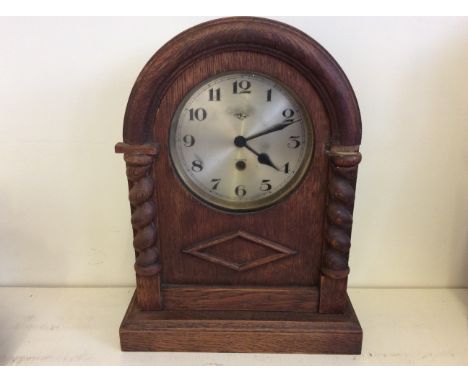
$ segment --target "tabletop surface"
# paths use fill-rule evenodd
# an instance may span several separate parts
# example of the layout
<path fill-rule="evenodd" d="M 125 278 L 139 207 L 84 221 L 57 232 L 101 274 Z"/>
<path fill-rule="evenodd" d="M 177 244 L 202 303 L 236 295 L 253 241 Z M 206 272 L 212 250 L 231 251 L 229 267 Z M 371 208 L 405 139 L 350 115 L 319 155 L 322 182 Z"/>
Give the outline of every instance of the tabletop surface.
<path fill-rule="evenodd" d="M 249 354 L 205 353 L 168 353 L 120 352 L 118 328 L 133 293 L 134 288 L 57 288 L 1 287 L 0 292 L 0 365 L 7 365 L 468 365 L 468 289 L 350 289 L 349 294 L 364 332 L 362 355 Z"/>

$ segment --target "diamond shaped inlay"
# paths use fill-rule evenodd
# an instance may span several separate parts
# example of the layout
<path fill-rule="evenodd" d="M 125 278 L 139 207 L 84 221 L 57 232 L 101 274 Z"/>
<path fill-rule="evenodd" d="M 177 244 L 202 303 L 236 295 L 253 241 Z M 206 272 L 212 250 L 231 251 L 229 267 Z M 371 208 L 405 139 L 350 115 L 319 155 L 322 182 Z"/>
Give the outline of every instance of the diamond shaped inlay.
<path fill-rule="evenodd" d="M 283 258 L 297 254 L 297 251 L 293 250 L 282 245 L 258 236 L 242 231 L 227 233 L 196 244 L 189 248 L 183 250 L 182 252 L 219 265 L 241 272 L 264 265 Z"/>

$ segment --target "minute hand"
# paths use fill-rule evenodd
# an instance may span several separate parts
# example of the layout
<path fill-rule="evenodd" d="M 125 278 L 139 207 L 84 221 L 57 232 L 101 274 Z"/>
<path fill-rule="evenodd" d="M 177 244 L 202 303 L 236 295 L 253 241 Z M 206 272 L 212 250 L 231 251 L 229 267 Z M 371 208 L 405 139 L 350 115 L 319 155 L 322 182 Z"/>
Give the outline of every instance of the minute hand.
<path fill-rule="evenodd" d="M 267 134 L 281 130 L 295 123 L 301 121 L 299 120 L 296 120 L 292 121 L 287 121 L 274 125 L 271 127 L 265 130 L 258 133 L 245 138 L 246 141 L 248 141 Z"/>

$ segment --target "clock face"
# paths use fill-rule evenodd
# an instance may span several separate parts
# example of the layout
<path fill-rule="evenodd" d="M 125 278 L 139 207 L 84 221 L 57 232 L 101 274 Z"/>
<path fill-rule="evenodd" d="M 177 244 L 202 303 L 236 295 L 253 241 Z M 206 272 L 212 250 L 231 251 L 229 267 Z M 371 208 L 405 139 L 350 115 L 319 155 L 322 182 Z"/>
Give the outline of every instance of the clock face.
<path fill-rule="evenodd" d="M 263 75 L 248 73 L 229 73 L 211 78 L 194 88 L 184 99 L 179 106 L 172 122 L 170 133 L 170 151 L 172 162 L 178 175 L 191 192 L 210 205 L 226 210 L 239 212 L 257 210 L 272 205 L 293 191 L 305 174 L 312 155 L 313 145 L 313 129 L 307 114 L 292 92 L 279 82 Z"/>

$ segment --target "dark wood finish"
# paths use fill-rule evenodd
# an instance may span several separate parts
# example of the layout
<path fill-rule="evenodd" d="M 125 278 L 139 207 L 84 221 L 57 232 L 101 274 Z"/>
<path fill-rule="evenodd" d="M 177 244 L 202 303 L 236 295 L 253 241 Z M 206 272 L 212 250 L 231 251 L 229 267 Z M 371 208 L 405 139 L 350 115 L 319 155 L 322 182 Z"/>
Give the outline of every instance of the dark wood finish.
<path fill-rule="evenodd" d="M 350 84 L 338 64 L 318 43 L 294 28 L 271 20 L 241 17 L 215 20 L 187 30 L 169 42 L 154 55 L 139 75 L 129 99 L 124 122 L 124 143 L 116 144 L 116 152 L 123 153 L 127 168 L 136 260 L 137 289 L 121 328 L 122 350 L 360 353 L 362 332 L 346 293 L 355 185 L 360 155 L 361 123 L 358 105 Z M 314 153 L 309 167 L 299 186 L 285 199 L 273 206 L 254 213 L 228 213 L 209 207 L 192 195 L 177 177 L 169 157 L 169 129 L 178 105 L 191 89 L 211 76 L 230 71 L 254 72 L 275 78 L 294 92 L 312 122 L 314 133 Z"/>
<path fill-rule="evenodd" d="M 341 313 L 344 309 L 347 302 L 346 288 L 349 271 L 348 261 L 351 242 L 351 233 L 357 173 L 357 167 L 361 159 L 361 155 L 355 147 L 332 147 L 328 153 L 331 159 L 329 169 L 329 176 L 326 230 L 321 272 L 322 273 L 320 286 L 321 294 L 319 312 L 324 313 Z"/>
<path fill-rule="evenodd" d="M 143 310 L 161 309 L 160 286 L 160 275 L 159 252 L 156 246 L 156 240 L 157 232 L 154 221 L 156 208 L 152 199 L 154 188 L 152 173 L 153 162 L 158 151 L 156 145 L 129 145 L 122 143 L 118 143 L 115 148 L 116 153 L 123 153 L 127 168 L 127 175 L 129 187 L 129 199 L 132 213 L 131 220 L 134 236 L 133 244 L 136 257 L 135 268 L 137 280 L 137 297 L 139 305 Z"/>
<path fill-rule="evenodd" d="M 313 84 L 326 104 L 327 111 L 331 118 L 332 144 L 347 146 L 360 144 L 361 136 L 361 122 L 359 108 L 352 88 L 345 74 L 330 54 L 314 40 L 300 31 L 288 25 L 271 20 L 251 17 L 237 17 L 214 20 L 198 25 L 183 32 L 164 45 L 149 61 L 140 74 L 132 90 L 125 115 L 124 124 L 124 142 L 131 144 L 139 144 L 154 141 L 153 132 L 153 122 L 163 96 L 182 71 L 192 65 L 194 61 L 221 51 L 251 51 L 278 58 L 296 68 Z"/>
<path fill-rule="evenodd" d="M 292 311 L 317 312 L 319 297 L 318 288 L 306 288 L 302 287 L 290 288 L 232 287 L 211 287 L 178 285 L 170 286 L 163 285 L 162 294 L 162 298 L 164 302 L 164 309 L 169 310 L 249 310 L 276 311 Z"/>
<path fill-rule="evenodd" d="M 120 142 L 115 145 L 115 153 L 132 154 L 157 155 L 158 151 L 158 145 L 152 144 L 132 145 L 121 142 Z"/>
<path fill-rule="evenodd" d="M 242 231 L 238 231 L 216 237 L 202 242 L 181 251 L 213 263 L 221 265 L 233 270 L 241 272 L 254 268 L 297 254 L 297 252 L 282 245 L 252 234 Z"/>
<path fill-rule="evenodd" d="M 161 293 L 160 277 L 159 273 L 154 274 L 149 276 L 145 276 L 137 271 L 136 276 L 136 295 L 139 307 L 143 310 L 158 310 L 162 308 Z"/>
<path fill-rule="evenodd" d="M 268 55 L 246 51 L 218 53 L 198 59 L 188 68 L 180 73 L 161 100 L 154 124 L 154 138 L 160 145 L 160 152 L 154 168 L 154 179 L 164 180 L 155 183 L 155 202 L 159 221 L 164 223 L 159 226 L 159 241 L 162 269 L 162 282 L 168 284 L 238 285 L 251 286 L 311 286 L 319 284 L 323 234 L 327 193 L 328 163 L 327 146 L 330 140 L 330 125 L 325 108 L 313 86 L 301 73 L 289 64 Z M 267 209 L 247 214 L 228 214 L 208 207 L 192 195 L 181 183 L 173 168 L 169 155 L 169 127 L 178 105 L 186 94 L 197 84 L 218 73 L 235 70 L 252 71 L 276 78 L 294 91 L 303 104 L 314 127 L 314 153 L 308 172 L 296 190 L 285 200 Z M 239 272 L 181 253 L 196 243 L 239 230 L 245 231 L 268 240 L 276 242 L 297 252 L 296 256 L 289 256 L 245 272 Z"/>
<path fill-rule="evenodd" d="M 120 327 L 121 348 L 125 351 L 176 351 L 207 352 L 245 352 L 268 353 L 323 353 L 356 354 L 361 353 L 362 330 L 349 300 L 343 314 L 333 315 L 310 313 L 246 311 L 222 311 L 218 312 L 206 311 L 141 311 L 133 298 Z"/>

